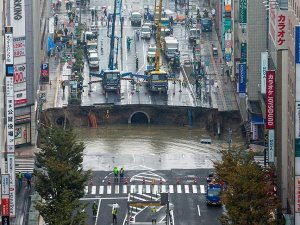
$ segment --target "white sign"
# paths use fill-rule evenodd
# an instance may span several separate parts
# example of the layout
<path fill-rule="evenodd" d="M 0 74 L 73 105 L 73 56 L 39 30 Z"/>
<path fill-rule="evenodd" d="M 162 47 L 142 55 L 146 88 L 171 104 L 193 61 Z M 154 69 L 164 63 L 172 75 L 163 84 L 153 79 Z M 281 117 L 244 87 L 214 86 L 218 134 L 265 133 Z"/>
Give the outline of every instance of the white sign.
<path fill-rule="evenodd" d="M 26 104 L 27 102 L 26 90 L 20 90 L 22 91 L 17 91 L 16 90 L 15 95 L 14 97 L 15 103 L 16 106 Z"/>
<path fill-rule="evenodd" d="M 15 58 L 19 57 L 24 56 L 26 55 L 25 46 L 25 42 L 26 38 L 24 37 L 17 37 L 19 38 L 14 38 L 13 41 L 14 56 Z"/>
<path fill-rule="evenodd" d="M 54 34 L 54 17 L 50 17 L 52 18 L 49 18 L 49 34 Z"/>
<path fill-rule="evenodd" d="M 25 10 L 24 1 L 26 0 L 10 0 L 10 12 L 11 18 L 10 16 L 11 22 L 12 27 L 13 25 L 14 31 L 14 37 L 18 37 L 25 36 Z"/>
<path fill-rule="evenodd" d="M 14 91 L 16 92 L 24 90 L 26 90 L 26 64 L 22 64 L 16 65 L 15 63 L 14 68 Z"/>
<path fill-rule="evenodd" d="M 9 174 L 2 174 L 1 177 L 1 182 L 2 186 L 1 184 L 2 192 L 1 190 L 2 194 L 3 195 L 9 195 L 9 189 L 10 185 Z"/>
<path fill-rule="evenodd" d="M 16 180 L 15 171 L 15 155 L 13 154 L 7 154 L 8 168 L 8 172 L 10 176 L 10 211 L 10 215 L 11 217 L 15 217 L 15 205 L 16 201 L 15 188 L 15 178 Z"/>
<path fill-rule="evenodd" d="M 266 72 L 268 69 L 268 52 L 261 52 L 261 92 L 262 94 L 266 94 Z"/>
<path fill-rule="evenodd" d="M 269 129 L 268 138 L 268 155 L 269 163 L 274 163 L 275 155 L 275 140 L 274 129 L 270 130 Z"/>
<path fill-rule="evenodd" d="M 300 138 L 300 102 L 298 101 L 299 102 L 295 102 L 295 139 Z"/>
<path fill-rule="evenodd" d="M 288 41 L 287 30 L 288 30 L 287 23 L 288 18 L 287 14 L 287 10 L 281 10 L 276 7 L 274 7 L 271 2 L 270 4 L 269 17 L 269 33 L 277 50 L 283 49 L 287 49 L 287 39 Z"/>
<path fill-rule="evenodd" d="M 5 52 L 6 60 L 6 64 L 8 64 L 12 65 L 13 63 L 13 34 L 11 33 L 6 33 L 5 36 Z"/>

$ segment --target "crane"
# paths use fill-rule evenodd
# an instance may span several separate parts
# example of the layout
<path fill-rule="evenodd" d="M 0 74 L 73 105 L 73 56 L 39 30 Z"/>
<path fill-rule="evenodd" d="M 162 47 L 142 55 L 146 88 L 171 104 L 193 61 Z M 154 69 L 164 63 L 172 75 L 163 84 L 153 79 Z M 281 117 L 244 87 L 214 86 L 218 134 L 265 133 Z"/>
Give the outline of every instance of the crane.
<path fill-rule="evenodd" d="M 111 35 L 107 34 L 110 39 L 110 51 L 109 56 L 108 69 L 104 70 L 101 71 L 100 75 L 102 78 L 102 85 L 104 90 L 107 91 L 117 91 L 119 94 L 121 85 L 120 78 L 120 72 L 117 68 L 117 60 L 118 54 L 116 57 L 116 63 L 114 63 L 115 53 L 115 38 L 117 41 L 117 53 L 118 51 L 119 37 L 115 37 L 115 27 L 117 11 L 117 3 L 118 1 L 119 9 L 119 14 L 121 18 L 121 8 L 122 0 L 114 0 L 114 11 L 112 17 L 112 22 Z M 109 24 L 108 26 L 108 33 L 109 33 Z"/>
<path fill-rule="evenodd" d="M 162 24 L 161 26 L 162 10 L 162 0 L 159 0 L 158 13 L 158 18 L 156 24 L 156 42 L 155 61 L 155 65 L 154 70 L 148 72 L 149 75 L 148 82 L 149 87 L 150 91 L 157 92 L 167 92 L 168 88 L 168 73 L 160 68 L 160 52 L 161 46 L 160 42 L 161 36 L 161 30 Z M 155 12 L 157 8 L 155 4 Z"/>

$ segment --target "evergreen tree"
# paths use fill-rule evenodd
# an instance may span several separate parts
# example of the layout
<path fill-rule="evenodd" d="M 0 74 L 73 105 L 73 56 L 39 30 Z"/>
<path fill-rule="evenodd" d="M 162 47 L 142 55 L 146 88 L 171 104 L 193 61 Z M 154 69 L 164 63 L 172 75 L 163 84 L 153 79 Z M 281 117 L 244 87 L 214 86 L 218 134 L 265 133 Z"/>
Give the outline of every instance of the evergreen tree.
<path fill-rule="evenodd" d="M 82 167 L 84 144 L 76 141 L 76 135 L 70 130 L 66 130 L 59 128 L 44 128 L 40 130 L 41 143 L 40 152 L 36 153 L 36 163 L 41 169 L 34 170 L 35 180 L 35 188 L 43 200 L 38 202 L 36 207 L 45 221 L 50 225 L 79 225 L 84 224 L 86 215 L 82 210 L 87 206 L 80 203 L 79 200 L 84 194 L 84 187 L 90 175 L 90 171 L 85 172 Z"/>
<path fill-rule="evenodd" d="M 222 192 L 222 200 L 228 212 L 220 218 L 223 224 L 250 225 L 276 224 L 276 221 L 272 220 L 272 212 L 273 214 L 278 206 L 279 206 L 278 201 L 271 191 L 273 184 L 273 178 L 268 177 L 269 169 L 263 169 L 253 162 L 253 153 L 242 150 L 230 150 L 232 151 L 223 150 L 221 152 L 223 160 L 215 162 L 215 166 L 218 179 L 222 180 L 226 182 L 226 187 Z"/>

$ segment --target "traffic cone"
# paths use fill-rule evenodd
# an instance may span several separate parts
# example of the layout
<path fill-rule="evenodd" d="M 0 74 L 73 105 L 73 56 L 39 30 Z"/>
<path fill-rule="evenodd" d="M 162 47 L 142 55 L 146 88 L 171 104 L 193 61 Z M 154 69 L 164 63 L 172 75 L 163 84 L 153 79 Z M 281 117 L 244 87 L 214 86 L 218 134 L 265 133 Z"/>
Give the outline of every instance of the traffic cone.
<path fill-rule="evenodd" d="M 197 178 L 194 178 L 194 179 L 193 183 L 196 184 L 197 184 Z"/>
<path fill-rule="evenodd" d="M 176 180 L 176 184 L 180 184 L 180 181 L 178 177 Z"/>
<path fill-rule="evenodd" d="M 111 185 L 111 178 L 109 176 L 108 181 L 108 185 Z"/>
<path fill-rule="evenodd" d="M 160 179 L 160 184 L 164 183 L 163 182 L 161 176 Z"/>
<path fill-rule="evenodd" d="M 126 177 L 124 180 L 124 184 L 128 184 L 128 179 Z"/>
<path fill-rule="evenodd" d="M 143 177 L 143 184 L 145 184 L 145 177 Z"/>

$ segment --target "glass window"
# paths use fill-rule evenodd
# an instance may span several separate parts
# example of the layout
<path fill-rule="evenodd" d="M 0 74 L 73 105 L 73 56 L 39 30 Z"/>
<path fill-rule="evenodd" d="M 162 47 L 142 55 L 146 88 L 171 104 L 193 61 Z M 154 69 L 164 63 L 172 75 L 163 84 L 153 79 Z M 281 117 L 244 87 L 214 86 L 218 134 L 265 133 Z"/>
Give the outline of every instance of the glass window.
<path fill-rule="evenodd" d="M 208 189 L 207 195 L 210 197 L 218 196 L 220 193 L 220 189 Z"/>

